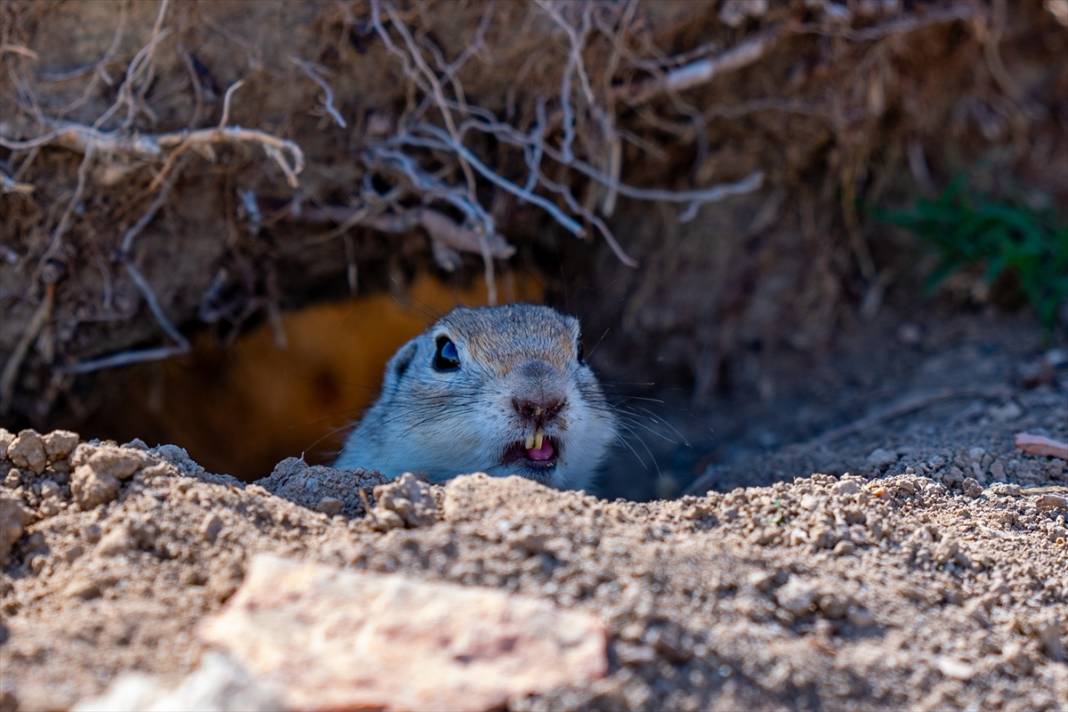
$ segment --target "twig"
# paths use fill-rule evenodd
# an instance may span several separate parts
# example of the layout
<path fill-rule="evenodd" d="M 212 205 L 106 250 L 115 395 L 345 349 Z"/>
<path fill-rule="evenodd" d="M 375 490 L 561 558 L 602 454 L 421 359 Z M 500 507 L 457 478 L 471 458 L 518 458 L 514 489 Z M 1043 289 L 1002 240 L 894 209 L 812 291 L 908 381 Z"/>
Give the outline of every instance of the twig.
<path fill-rule="evenodd" d="M 421 128 L 435 135 L 437 140 L 431 141 L 410 135 L 397 137 L 396 140 L 414 146 L 450 150 L 460 155 L 481 175 L 494 184 L 524 201 L 539 206 L 563 227 L 576 236 L 583 236 L 584 229 L 574 220 L 565 214 L 556 206 L 546 199 L 507 180 L 493 171 L 468 149 L 457 142 L 450 136 L 435 126 L 423 124 Z"/>
<path fill-rule="evenodd" d="M 27 324 L 20 338 L 7 361 L 0 376 L 0 413 L 6 413 L 11 407 L 16 378 L 22 363 L 27 353 L 51 315 L 54 305 L 56 288 L 54 284 L 48 284 L 45 288 L 44 297 L 37 310 Z"/>
<path fill-rule="evenodd" d="M 715 57 L 703 58 L 669 71 L 662 76 L 638 83 L 620 85 L 613 90 L 613 97 L 629 104 L 642 103 L 660 94 L 680 92 L 708 82 L 724 73 L 737 70 L 752 64 L 765 56 L 783 34 L 781 28 L 776 27 L 748 39 Z"/>
<path fill-rule="evenodd" d="M 0 44 L 0 55 L 9 53 L 18 55 L 36 61 L 38 57 L 37 53 L 25 46 L 7 43 Z"/>
<path fill-rule="evenodd" d="M 125 270 L 141 294 L 160 328 L 175 343 L 169 346 L 127 351 L 85 361 L 60 369 L 64 373 L 79 374 L 141 362 L 159 360 L 188 353 L 191 347 L 188 341 L 166 315 L 153 289 L 134 262 L 131 255 L 134 241 L 155 218 L 165 203 L 174 180 L 165 183 L 145 212 L 124 234 L 120 244 L 119 255 Z"/>
<path fill-rule="evenodd" d="M 47 259 L 55 254 L 59 247 L 62 239 L 69 227 L 74 213 L 82 198 L 87 180 L 89 168 L 92 161 L 94 148 L 90 145 L 86 151 L 79 167 L 76 188 L 53 233 L 49 246 L 42 259 Z"/>
<path fill-rule="evenodd" d="M 1037 435 L 1026 433 L 1017 433 L 1014 441 L 1015 447 L 1029 454 L 1043 456 L 1055 457 L 1068 461 L 1068 443 Z"/>
<path fill-rule="evenodd" d="M 452 205 L 465 214 L 472 223 L 482 226 L 483 230 L 488 233 L 495 232 L 495 223 L 491 215 L 474 199 L 467 192 L 443 183 L 419 168 L 411 157 L 400 151 L 379 147 L 373 147 L 367 152 L 372 166 L 378 162 L 406 177 L 422 193 L 427 197 L 440 199 Z"/>
<path fill-rule="evenodd" d="M 29 194 L 33 192 L 35 188 L 33 185 L 24 183 L 17 182 L 5 173 L 0 170 L 0 192 L 4 193 L 25 194 Z"/>
<path fill-rule="evenodd" d="M 61 373 L 76 375 L 145 362 L 162 360 L 187 353 L 187 349 L 175 346 L 160 347 L 132 350 L 112 354 L 104 357 L 82 361 L 76 364 L 59 369 Z"/>
<path fill-rule="evenodd" d="M 666 189 L 643 188 L 629 185 L 613 179 L 586 162 L 577 159 L 567 162 L 561 152 L 548 145 L 542 145 L 544 153 L 562 165 L 570 167 L 629 198 L 646 201 L 689 204 L 714 202 L 733 195 L 748 193 L 757 189 L 762 185 L 764 174 L 758 170 L 738 181 L 721 184 L 702 189 L 685 191 Z M 490 123 L 477 119 L 469 119 L 464 125 L 493 134 L 517 146 L 528 146 L 530 138 L 508 125 L 498 122 Z M 431 130 L 435 127 L 420 126 Z"/>
<path fill-rule="evenodd" d="M 482 250 L 476 231 L 463 227 L 439 211 L 428 208 L 413 208 L 396 215 L 373 215 L 363 207 L 355 208 L 336 206 L 326 206 L 315 208 L 301 208 L 299 212 L 292 213 L 294 218 L 314 222 L 331 222 L 351 227 L 358 225 L 382 232 L 401 234 L 409 232 L 418 227 L 423 228 L 431 238 L 459 251 L 480 254 Z M 516 250 L 500 235 L 495 233 L 485 241 L 492 258 L 505 259 L 512 256 Z"/>
<path fill-rule="evenodd" d="M 422 74 L 431 87 L 428 93 L 433 95 L 446 126 L 456 143 L 460 143 L 460 137 L 440 83 L 434 72 L 427 64 L 409 31 L 397 14 L 391 4 L 387 2 L 385 8 L 391 22 L 403 39 L 407 48 L 407 53 L 418 72 L 413 70 L 406 59 L 404 63 L 406 73 L 418 82 L 418 73 Z M 380 0 L 371 0 L 372 20 L 378 34 L 393 52 L 403 55 L 403 51 L 395 46 L 380 21 Z M 473 196 L 475 191 L 475 179 L 470 167 L 461 156 L 459 163 L 465 177 L 469 193 Z"/>
<path fill-rule="evenodd" d="M 144 72 L 150 70 L 154 53 L 157 45 L 170 34 L 170 30 L 163 29 L 163 22 L 169 8 L 170 0 L 162 0 L 148 42 L 137 53 L 128 65 L 124 80 L 119 88 L 117 100 L 93 124 L 93 129 L 98 129 L 105 125 L 124 103 L 127 109 L 123 129 L 128 128 L 133 124 L 139 105 L 134 101 L 134 84 Z M 151 81 L 151 77 L 144 83 L 141 93 L 141 108 L 151 115 L 151 111 L 143 104 L 143 95 Z"/>
<path fill-rule="evenodd" d="M 141 293 L 160 327 L 176 344 L 173 348 L 175 353 L 187 353 L 190 347 L 189 343 L 168 318 L 164 312 L 154 292 L 147 281 L 131 260 L 124 262 L 125 269 Z"/>
<path fill-rule="evenodd" d="M 569 208 L 580 215 L 596 228 L 615 255 L 623 264 L 629 267 L 637 267 L 638 263 L 624 250 L 608 227 L 601 218 L 597 216 L 589 209 L 580 204 L 567 187 L 550 180 L 544 176 L 541 176 L 541 183 L 549 190 L 563 197 Z"/>
<path fill-rule="evenodd" d="M 167 151 L 181 147 L 184 143 L 187 147 L 234 143 L 252 143 L 260 145 L 268 156 L 278 164 L 291 187 L 298 187 L 297 175 L 304 169 L 304 156 L 299 146 L 294 142 L 257 129 L 248 129 L 240 127 L 220 127 L 155 134 L 126 134 L 118 132 L 108 132 L 71 122 L 51 121 L 54 130 L 29 140 L 14 140 L 0 136 L 0 146 L 13 150 L 26 150 L 43 146 L 57 146 L 80 153 L 96 150 L 103 154 L 118 154 L 155 162 Z"/>
<path fill-rule="evenodd" d="M 976 4 L 959 4 L 946 8 L 942 8 L 919 14 L 905 16 L 874 26 L 857 30 L 845 27 L 830 28 L 821 25 L 805 24 L 790 29 L 793 34 L 815 34 L 839 37 L 856 42 L 873 41 L 897 34 L 905 34 L 934 25 L 975 18 L 981 11 Z"/>
<path fill-rule="evenodd" d="M 347 128 L 347 124 L 344 119 L 334 106 L 334 94 L 332 89 L 328 82 L 319 74 L 319 69 L 314 65 L 308 62 L 295 57 L 290 57 L 291 61 L 297 66 L 315 83 L 323 90 L 324 94 L 323 104 L 326 111 L 339 127 L 343 128 Z"/>
<path fill-rule="evenodd" d="M 244 83 L 244 78 L 233 83 L 226 91 L 224 95 L 223 108 L 219 123 L 217 128 L 223 128 L 227 126 L 229 120 L 232 98 L 238 89 L 242 87 Z"/>

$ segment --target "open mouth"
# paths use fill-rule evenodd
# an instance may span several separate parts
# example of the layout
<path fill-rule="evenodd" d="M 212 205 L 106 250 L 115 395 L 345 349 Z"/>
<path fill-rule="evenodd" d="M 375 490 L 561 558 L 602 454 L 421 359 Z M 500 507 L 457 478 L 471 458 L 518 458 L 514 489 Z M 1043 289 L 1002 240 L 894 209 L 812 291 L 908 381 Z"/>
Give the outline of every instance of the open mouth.
<path fill-rule="evenodd" d="M 549 470 L 556 466 L 560 451 L 560 444 L 558 440 L 545 434 L 540 429 L 522 441 L 516 441 L 505 448 L 501 462 L 506 465 L 519 464 L 534 470 Z"/>

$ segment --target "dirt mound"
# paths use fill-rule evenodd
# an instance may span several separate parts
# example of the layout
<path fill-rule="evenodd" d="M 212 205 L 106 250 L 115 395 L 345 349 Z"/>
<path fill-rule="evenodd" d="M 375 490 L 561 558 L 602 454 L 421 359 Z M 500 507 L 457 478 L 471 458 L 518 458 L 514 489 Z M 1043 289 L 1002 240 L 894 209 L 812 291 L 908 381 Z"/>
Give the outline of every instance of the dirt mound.
<path fill-rule="evenodd" d="M 10 545 L 0 584 L 0 654 L 5 662 L 0 705 L 5 711 L 64 707 L 101 692 L 124 670 L 155 673 L 173 682 L 193 670 L 209 648 L 196 634 L 196 623 L 221 609 L 243 580 L 251 555 L 263 552 L 369 572 L 402 573 L 427 580 L 492 587 L 592 613 L 605 623 L 609 638 L 609 674 L 600 681 L 511 702 L 513 708 L 736 709 L 745 707 L 926 708 L 1002 706 L 1007 709 L 1056 709 L 1068 706 L 1068 509 L 1056 486 L 1033 490 L 1009 484 L 952 490 L 923 476 L 895 474 L 879 479 L 817 475 L 769 486 L 658 503 L 607 502 L 580 493 L 552 491 L 526 480 L 467 476 L 438 487 L 409 480 L 383 485 L 374 477 L 313 467 L 306 479 L 321 488 L 302 500 L 318 507 L 325 496 L 339 499 L 332 516 L 286 500 L 303 465 L 289 460 L 269 479 L 250 485 L 202 471 L 180 448 L 80 443 L 69 434 L 0 433 L 0 508 L 7 515 L 2 540 Z M 364 515 L 364 500 L 375 503 L 372 517 Z"/>

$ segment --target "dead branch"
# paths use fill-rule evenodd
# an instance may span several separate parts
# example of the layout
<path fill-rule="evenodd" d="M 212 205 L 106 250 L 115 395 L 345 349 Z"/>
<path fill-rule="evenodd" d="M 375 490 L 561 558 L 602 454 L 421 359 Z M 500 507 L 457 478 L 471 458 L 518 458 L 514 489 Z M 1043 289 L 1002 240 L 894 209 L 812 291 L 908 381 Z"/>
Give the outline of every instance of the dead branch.
<path fill-rule="evenodd" d="M 291 187 L 298 187 L 297 175 L 304 169 L 304 154 L 296 143 L 257 129 L 248 129 L 240 127 L 219 127 L 155 134 L 132 134 L 105 131 L 80 124 L 60 121 L 48 121 L 54 127 L 49 133 L 27 140 L 16 140 L 0 136 L 0 146 L 16 152 L 44 146 L 55 146 L 83 154 L 92 150 L 104 155 L 120 155 L 156 163 L 167 151 L 183 146 L 208 149 L 217 145 L 248 143 L 260 145 L 268 156 L 279 166 Z"/>
<path fill-rule="evenodd" d="M 1042 436 L 1028 433 L 1017 433 L 1014 441 L 1015 447 L 1028 454 L 1053 457 L 1068 460 L 1068 443 Z"/>

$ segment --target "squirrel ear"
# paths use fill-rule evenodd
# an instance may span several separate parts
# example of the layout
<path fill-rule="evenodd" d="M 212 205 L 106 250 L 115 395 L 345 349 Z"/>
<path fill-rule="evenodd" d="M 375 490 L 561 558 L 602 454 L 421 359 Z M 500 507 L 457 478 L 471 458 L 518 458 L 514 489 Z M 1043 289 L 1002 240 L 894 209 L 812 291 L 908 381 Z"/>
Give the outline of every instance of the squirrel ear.
<path fill-rule="evenodd" d="M 390 360 L 387 365 L 385 381 L 390 386 L 396 383 L 401 379 L 408 369 L 413 361 L 417 350 L 417 339 L 412 339 L 400 348 Z"/>

